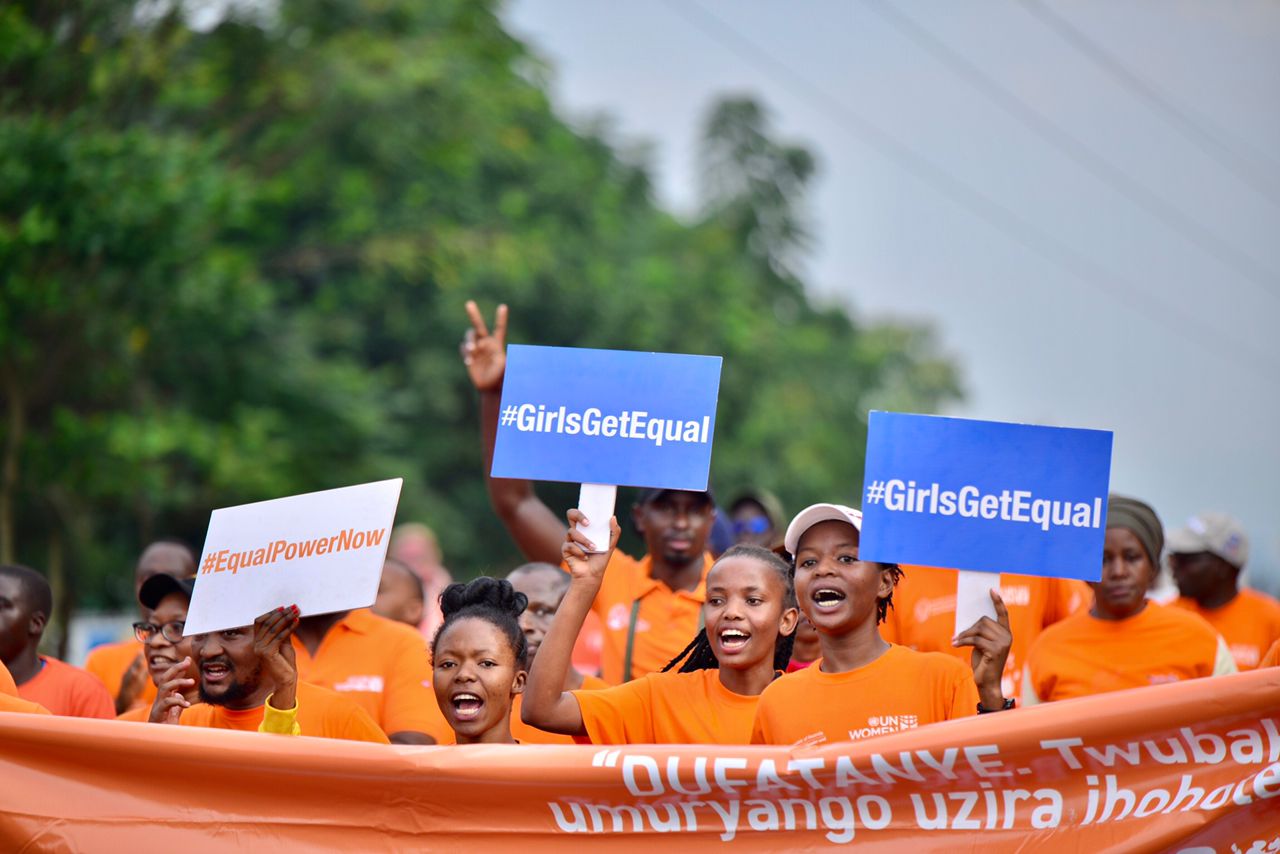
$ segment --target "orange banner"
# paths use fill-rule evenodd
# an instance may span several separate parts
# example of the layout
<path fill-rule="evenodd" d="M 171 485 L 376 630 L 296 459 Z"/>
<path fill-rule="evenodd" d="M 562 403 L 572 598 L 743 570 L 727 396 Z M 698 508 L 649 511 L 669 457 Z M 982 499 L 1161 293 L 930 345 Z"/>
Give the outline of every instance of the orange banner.
<path fill-rule="evenodd" d="M 1280 667 L 1227 677 L 1148 688 L 904 731 L 874 739 L 807 749 L 682 747 L 401 747 L 91 720 L 0 714 L 0 851 L 172 851 L 184 854 L 230 850 L 355 851 L 434 848 L 488 850 L 501 846 L 561 852 L 601 847 L 651 851 L 657 843 L 753 852 L 857 844 L 867 851 L 1180 851 L 1194 854 L 1280 851 Z"/>

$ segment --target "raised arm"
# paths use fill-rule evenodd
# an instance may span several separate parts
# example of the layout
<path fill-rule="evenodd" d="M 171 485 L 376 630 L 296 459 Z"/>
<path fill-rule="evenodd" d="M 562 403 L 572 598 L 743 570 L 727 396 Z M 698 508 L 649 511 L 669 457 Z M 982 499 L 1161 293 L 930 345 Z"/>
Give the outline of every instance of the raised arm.
<path fill-rule="evenodd" d="M 527 560 L 558 564 L 566 529 L 556 516 L 537 496 L 529 480 L 494 478 L 490 475 L 500 413 L 501 395 L 506 362 L 505 344 L 508 310 L 506 305 L 498 306 L 491 334 L 475 301 L 468 301 L 465 306 L 471 323 L 460 350 L 470 378 L 480 395 L 481 431 L 484 459 L 484 474 L 492 507 Z"/>
<path fill-rule="evenodd" d="M 586 525 L 586 520 L 578 509 L 571 509 L 567 515 L 573 526 L 568 530 L 562 549 L 562 558 L 572 577 L 570 585 L 557 610 L 551 626 L 539 649 L 529 676 L 522 703 L 522 721 L 545 731 L 571 735 L 586 735 L 580 707 L 573 693 L 562 690 L 572 659 L 573 647 L 602 582 L 606 566 L 618 541 L 620 530 L 616 517 L 610 519 L 610 540 L 608 550 L 603 553 L 587 552 L 594 545 L 577 529 L 579 524 Z"/>

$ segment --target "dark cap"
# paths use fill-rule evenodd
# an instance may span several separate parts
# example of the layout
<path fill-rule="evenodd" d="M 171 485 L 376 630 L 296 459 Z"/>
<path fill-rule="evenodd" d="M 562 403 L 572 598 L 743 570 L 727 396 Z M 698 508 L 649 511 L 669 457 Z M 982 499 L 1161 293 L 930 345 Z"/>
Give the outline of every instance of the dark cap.
<path fill-rule="evenodd" d="M 148 609 L 155 609 L 166 596 L 176 593 L 183 595 L 189 600 L 192 595 L 195 582 L 195 578 L 178 579 L 166 574 L 160 573 L 150 577 L 142 586 L 139 593 L 139 602 Z"/>
<path fill-rule="evenodd" d="M 715 501 L 710 489 L 700 492 L 698 491 L 671 489 L 647 488 L 641 490 L 636 499 L 636 506 L 642 506 L 656 499 L 666 493 L 685 493 L 697 496 L 702 496 L 706 498 L 707 503 L 714 505 Z"/>

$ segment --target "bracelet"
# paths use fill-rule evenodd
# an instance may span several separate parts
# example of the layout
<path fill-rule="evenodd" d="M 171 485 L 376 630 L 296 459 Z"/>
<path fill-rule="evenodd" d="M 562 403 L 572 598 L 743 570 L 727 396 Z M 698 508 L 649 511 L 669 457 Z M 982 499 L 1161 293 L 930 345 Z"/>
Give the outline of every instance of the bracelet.
<path fill-rule="evenodd" d="M 1006 698 L 1000 708 L 992 709 L 984 708 L 980 701 L 977 705 L 977 714 L 986 714 L 1009 710 L 1015 708 L 1017 701 L 1013 698 Z"/>

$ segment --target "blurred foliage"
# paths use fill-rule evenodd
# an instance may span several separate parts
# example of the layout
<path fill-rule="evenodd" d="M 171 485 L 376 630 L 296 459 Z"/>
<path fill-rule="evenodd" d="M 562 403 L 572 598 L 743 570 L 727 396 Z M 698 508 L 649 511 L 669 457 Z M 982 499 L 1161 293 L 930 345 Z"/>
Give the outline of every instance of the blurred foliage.
<path fill-rule="evenodd" d="M 957 377 L 924 328 L 856 323 L 845 311 L 813 304 L 795 272 L 806 245 L 804 192 L 816 169 L 812 153 L 774 139 L 764 107 L 746 97 L 714 104 L 704 132 L 705 212 L 682 223 L 654 204 L 646 166 L 597 130 L 572 127 L 554 113 L 534 54 L 504 30 L 493 2 L 284 0 L 276 6 L 237 5 L 211 29 L 192 30 L 179 7 L 108 0 L 80 3 L 25 0 L 0 8 L 0 379 L 3 383 L 0 555 L 50 570 L 81 608 L 129 608 L 130 569 L 142 543 L 175 534 L 199 547 L 212 508 L 392 476 L 406 478 L 399 518 L 432 524 L 456 575 L 505 571 L 518 557 L 488 508 L 480 471 L 476 403 L 457 356 L 466 298 L 511 305 L 513 342 L 720 354 L 725 360 L 712 479 L 723 500 L 749 485 L 769 488 L 793 509 L 817 499 L 857 501 L 869 406 L 931 411 L 958 395 Z M 547 485 L 543 493 L 556 508 L 574 497 L 569 487 Z"/>

